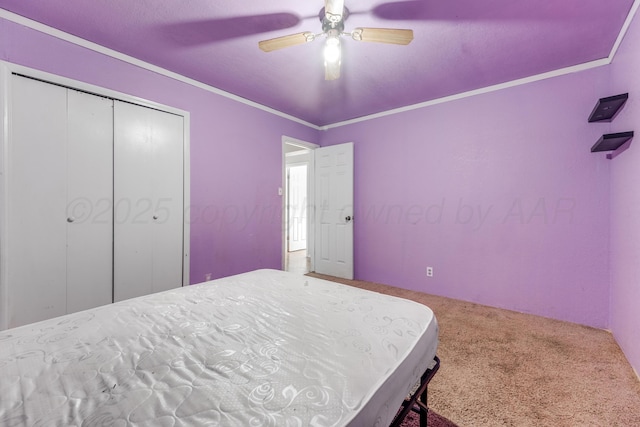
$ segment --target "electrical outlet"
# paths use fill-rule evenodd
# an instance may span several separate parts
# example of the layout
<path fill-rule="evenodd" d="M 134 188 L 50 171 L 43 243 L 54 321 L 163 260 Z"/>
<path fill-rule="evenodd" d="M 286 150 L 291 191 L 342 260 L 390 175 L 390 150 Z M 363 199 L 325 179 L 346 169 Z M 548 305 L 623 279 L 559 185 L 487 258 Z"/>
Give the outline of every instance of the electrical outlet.
<path fill-rule="evenodd" d="M 433 277 L 433 267 L 428 266 L 426 269 L 426 273 L 427 277 Z"/>

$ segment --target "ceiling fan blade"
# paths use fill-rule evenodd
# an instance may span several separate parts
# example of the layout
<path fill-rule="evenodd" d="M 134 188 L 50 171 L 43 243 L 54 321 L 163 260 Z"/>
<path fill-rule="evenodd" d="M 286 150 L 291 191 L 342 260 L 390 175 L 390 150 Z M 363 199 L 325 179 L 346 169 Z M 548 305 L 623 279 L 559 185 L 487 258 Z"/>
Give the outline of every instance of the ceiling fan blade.
<path fill-rule="evenodd" d="M 299 24 L 304 18 L 291 13 L 273 13 L 268 14 L 240 16 L 223 18 L 213 18 L 175 22 L 159 25 L 156 30 L 163 37 L 168 39 L 175 44 L 183 46 L 197 46 L 246 36 L 291 28 Z"/>
<path fill-rule="evenodd" d="M 325 16 L 328 21 L 336 23 L 339 22 L 342 18 L 343 13 L 344 9 L 344 0 L 325 0 Z"/>
<path fill-rule="evenodd" d="M 280 49 L 297 45 L 306 43 L 315 40 L 315 35 L 309 31 L 300 33 L 284 36 L 262 41 L 259 42 L 259 48 L 265 52 L 269 52 Z"/>
<path fill-rule="evenodd" d="M 408 29 L 398 29 L 376 28 L 357 28 L 352 31 L 351 35 L 354 40 L 359 41 L 382 43 L 405 45 L 409 44 L 413 39 L 413 31 Z"/>

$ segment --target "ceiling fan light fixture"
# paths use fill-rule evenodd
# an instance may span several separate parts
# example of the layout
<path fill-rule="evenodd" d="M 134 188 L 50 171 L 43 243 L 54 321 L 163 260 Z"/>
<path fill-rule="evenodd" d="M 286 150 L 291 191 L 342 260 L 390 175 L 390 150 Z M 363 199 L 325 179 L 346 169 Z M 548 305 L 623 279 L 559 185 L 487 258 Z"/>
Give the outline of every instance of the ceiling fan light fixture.
<path fill-rule="evenodd" d="M 324 57 L 325 63 L 332 64 L 340 62 L 341 56 L 341 48 L 340 41 L 339 37 L 335 36 L 328 36 L 325 43 L 324 52 Z"/>
<path fill-rule="evenodd" d="M 349 36 L 355 41 L 393 44 L 398 45 L 408 45 L 413 39 L 413 31 L 408 29 L 356 27 L 352 32 L 345 32 L 345 22 L 349 15 L 349 11 L 344 5 L 344 0 L 324 0 L 325 5 L 320 11 L 318 15 L 322 25 L 322 33 L 317 34 L 306 32 L 278 37 L 268 40 L 263 40 L 258 43 L 260 49 L 267 52 L 310 42 L 322 35 L 326 37 L 323 53 L 326 80 L 334 80 L 340 78 L 341 58 L 341 36 Z"/>

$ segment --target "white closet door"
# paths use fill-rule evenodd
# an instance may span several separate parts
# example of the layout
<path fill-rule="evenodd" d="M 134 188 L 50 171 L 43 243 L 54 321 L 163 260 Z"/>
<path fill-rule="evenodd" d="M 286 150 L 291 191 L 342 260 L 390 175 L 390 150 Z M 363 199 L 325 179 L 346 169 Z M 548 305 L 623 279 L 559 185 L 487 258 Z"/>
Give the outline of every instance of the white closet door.
<path fill-rule="evenodd" d="M 114 301 L 121 300 L 182 286 L 183 266 L 183 118 L 172 114 L 126 103 L 114 101 L 114 124 L 115 128 L 114 153 Z"/>
<path fill-rule="evenodd" d="M 8 328 L 66 314 L 66 172 L 66 118 L 67 96 L 64 88 L 17 76 L 11 76 L 11 123 L 10 127 L 8 188 L 7 267 L 9 319 Z"/>
<path fill-rule="evenodd" d="M 112 274 L 113 120 L 112 101 L 20 76 L 12 76 L 11 119 L 9 144 L 8 213 L 8 284 L 9 328 L 109 303 L 112 299 Z"/>
<path fill-rule="evenodd" d="M 105 304 L 112 303 L 113 227 L 113 100 L 72 90 L 68 90 L 68 108 L 67 181 L 68 185 L 67 226 L 67 312 L 74 312 Z"/>

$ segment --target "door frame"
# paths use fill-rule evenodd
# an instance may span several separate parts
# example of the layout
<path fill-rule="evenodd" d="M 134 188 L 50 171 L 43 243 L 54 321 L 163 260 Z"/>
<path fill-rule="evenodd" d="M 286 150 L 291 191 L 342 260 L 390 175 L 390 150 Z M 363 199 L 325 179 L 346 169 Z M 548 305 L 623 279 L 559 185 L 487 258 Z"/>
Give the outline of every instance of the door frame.
<path fill-rule="evenodd" d="M 183 232 L 183 286 L 189 285 L 190 251 L 190 218 L 188 217 L 190 201 L 190 113 L 187 111 L 95 85 L 75 80 L 5 61 L 0 61 L 0 314 L 0 331 L 6 329 L 8 325 L 8 297 L 7 271 L 8 267 L 5 254 L 8 248 L 6 237 L 8 228 L 6 207 L 8 198 L 9 185 L 7 178 L 9 167 L 9 143 L 11 136 L 10 124 L 11 120 L 10 102 L 11 96 L 11 74 L 18 74 L 74 89 L 131 103 L 184 117 L 183 142 L 183 164 L 184 168 L 183 187 L 183 203 L 184 209 Z"/>
<path fill-rule="evenodd" d="M 281 211 L 282 215 L 281 244 L 281 252 L 282 256 L 281 263 L 281 269 L 285 270 L 286 265 L 287 247 L 287 236 L 288 218 L 286 194 L 285 193 L 287 181 L 286 171 L 287 167 L 286 147 L 291 145 L 306 149 L 309 153 L 307 189 L 307 196 L 309 208 L 307 211 L 307 257 L 310 261 L 310 271 L 314 271 L 314 254 L 315 234 L 314 220 L 315 216 L 315 205 L 311 202 L 315 200 L 314 186 L 314 176 L 315 172 L 314 163 L 314 150 L 320 147 L 319 145 L 287 136 L 282 136 L 282 185 L 280 188 L 282 203 Z"/>

